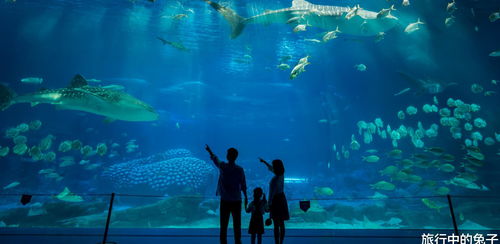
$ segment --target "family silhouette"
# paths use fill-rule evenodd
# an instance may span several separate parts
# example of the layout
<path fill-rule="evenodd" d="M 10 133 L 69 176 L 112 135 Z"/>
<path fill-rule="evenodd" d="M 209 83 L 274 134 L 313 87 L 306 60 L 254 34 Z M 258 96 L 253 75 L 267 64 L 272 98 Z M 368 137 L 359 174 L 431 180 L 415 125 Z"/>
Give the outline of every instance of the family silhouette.
<path fill-rule="evenodd" d="M 252 214 L 249 225 L 248 232 L 251 236 L 251 243 L 254 244 L 256 240 L 260 244 L 262 243 L 262 235 L 264 232 L 264 216 L 266 212 L 270 212 L 270 218 L 266 220 L 266 225 L 270 225 L 271 220 L 274 224 L 274 234 L 275 244 L 282 244 L 285 236 L 285 221 L 289 219 L 288 205 L 284 191 L 284 176 L 285 170 L 283 162 L 279 159 L 274 159 L 270 165 L 263 159 L 259 157 L 259 161 L 265 165 L 274 175 L 269 184 L 269 193 L 267 201 L 262 188 L 258 187 L 253 190 L 253 199 L 251 203 L 248 203 L 246 179 L 244 169 L 236 164 L 236 160 L 238 156 L 238 151 L 234 148 L 228 148 L 226 156 L 227 162 L 221 161 L 212 151 L 210 147 L 206 144 L 205 148 L 214 164 L 219 170 L 219 175 L 216 193 L 220 198 L 220 244 L 227 244 L 227 231 L 230 215 L 233 219 L 233 223 L 234 239 L 236 244 L 241 244 L 241 211 L 242 199 L 241 195 L 243 192 L 245 211 Z"/>

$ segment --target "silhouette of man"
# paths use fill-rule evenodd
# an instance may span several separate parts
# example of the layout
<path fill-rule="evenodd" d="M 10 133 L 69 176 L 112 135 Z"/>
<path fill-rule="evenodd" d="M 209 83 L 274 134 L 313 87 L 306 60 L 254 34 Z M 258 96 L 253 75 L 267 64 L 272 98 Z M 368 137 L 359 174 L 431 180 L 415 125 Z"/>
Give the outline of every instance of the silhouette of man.
<path fill-rule="evenodd" d="M 211 160 L 220 171 L 217 188 L 217 195 L 221 197 L 220 210 L 220 244 L 227 244 L 227 231 L 230 215 L 232 215 L 233 221 L 234 238 L 236 244 L 241 244 L 241 213 L 242 205 L 241 192 L 243 192 L 245 199 L 245 206 L 248 204 L 246 180 L 243 168 L 235 164 L 239 152 L 234 148 L 229 148 L 227 151 L 227 163 L 220 161 L 216 155 L 215 155 L 207 144 L 205 148 L 210 155 Z"/>

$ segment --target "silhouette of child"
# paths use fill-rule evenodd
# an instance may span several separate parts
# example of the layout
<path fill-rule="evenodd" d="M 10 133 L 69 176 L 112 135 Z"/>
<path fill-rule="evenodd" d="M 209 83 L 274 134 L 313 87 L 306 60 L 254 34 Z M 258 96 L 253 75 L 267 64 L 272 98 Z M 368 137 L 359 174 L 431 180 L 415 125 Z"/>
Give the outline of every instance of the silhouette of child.
<path fill-rule="evenodd" d="M 245 208 L 247 213 L 251 213 L 251 217 L 248 230 L 248 233 L 251 234 L 251 244 L 255 244 L 256 236 L 257 238 L 258 244 L 262 244 L 262 235 L 264 232 L 264 222 L 263 215 L 268 211 L 267 206 L 267 201 L 262 189 L 262 188 L 258 187 L 253 190 L 254 197 L 253 201 L 248 204 Z"/>

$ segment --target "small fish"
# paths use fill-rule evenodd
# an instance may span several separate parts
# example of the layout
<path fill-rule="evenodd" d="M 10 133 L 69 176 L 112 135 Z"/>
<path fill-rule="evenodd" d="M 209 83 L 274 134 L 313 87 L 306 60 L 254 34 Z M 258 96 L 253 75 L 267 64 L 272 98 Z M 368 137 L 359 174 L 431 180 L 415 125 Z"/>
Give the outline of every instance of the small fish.
<path fill-rule="evenodd" d="M 299 21 L 301 19 L 303 19 L 303 16 L 295 16 L 297 17 L 293 17 L 289 19 L 288 19 L 286 23 L 289 24 Z"/>
<path fill-rule="evenodd" d="M 436 96 L 434 96 L 433 99 L 434 104 L 437 105 L 439 104 L 439 102 Z"/>
<path fill-rule="evenodd" d="M 402 5 L 403 6 L 407 7 L 408 6 L 410 5 L 410 1 L 408 0 L 403 0 Z"/>
<path fill-rule="evenodd" d="M 282 63 L 278 65 L 277 64 L 277 68 L 282 69 L 280 70 L 285 70 L 290 69 L 290 65 L 283 63 Z"/>
<path fill-rule="evenodd" d="M 177 121 L 175 125 L 177 129 L 180 129 L 180 123 L 178 122 Z"/>
<path fill-rule="evenodd" d="M 10 148 L 8 147 L 1 147 L 0 145 L 0 157 L 4 157 L 8 155 L 10 151 Z"/>
<path fill-rule="evenodd" d="M 437 182 L 432 180 L 425 180 L 419 185 L 422 187 L 432 188 L 436 186 L 437 184 Z"/>
<path fill-rule="evenodd" d="M 178 14 L 171 17 L 176 20 L 180 20 L 184 18 L 186 18 L 189 16 L 186 14 Z"/>
<path fill-rule="evenodd" d="M 452 172 L 456 169 L 455 168 L 453 165 L 446 163 L 448 164 L 444 164 L 439 167 L 439 171 L 440 170 L 444 172 Z"/>
<path fill-rule="evenodd" d="M 85 165 L 89 163 L 91 161 L 87 160 L 81 160 L 79 163 L 79 165 Z"/>
<path fill-rule="evenodd" d="M 420 17 L 419 19 L 418 17 L 417 22 L 413 23 L 411 23 L 405 28 L 404 32 L 408 34 L 410 34 L 416 31 L 420 30 L 419 24 L 420 25 L 425 24 L 425 23 L 420 21 Z"/>
<path fill-rule="evenodd" d="M 22 84 L 23 83 L 38 84 L 44 83 L 43 82 L 43 78 L 32 77 L 29 77 L 21 79 Z"/>
<path fill-rule="evenodd" d="M 6 186 L 3 187 L 4 190 L 13 188 L 21 184 L 19 183 L 21 182 L 15 181 L 11 183 Z"/>
<path fill-rule="evenodd" d="M 318 120 L 318 122 L 319 123 L 323 124 L 328 123 L 328 120 L 326 119 L 322 119 Z"/>
<path fill-rule="evenodd" d="M 489 15 L 489 20 L 490 22 L 494 22 L 499 19 L 500 19 L 500 12 L 495 12 Z"/>
<path fill-rule="evenodd" d="M 332 196 L 334 193 L 333 189 L 329 187 L 316 187 L 314 188 L 314 192 L 316 195 L 323 196 Z"/>
<path fill-rule="evenodd" d="M 44 174 L 55 173 L 55 170 L 51 169 L 43 169 L 39 171 L 38 174 Z"/>
<path fill-rule="evenodd" d="M 379 32 L 375 37 L 375 42 L 379 42 L 383 40 L 384 39 L 386 34 L 384 33 L 386 32 Z"/>
<path fill-rule="evenodd" d="M 497 92 L 493 91 L 485 91 L 484 94 L 484 96 L 491 96 L 495 94 Z"/>
<path fill-rule="evenodd" d="M 439 147 L 431 147 L 424 149 L 425 150 L 423 151 L 430 152 L 436 155 L 440 155 L 444 153 L 444 149 Z"/>
<path fill-rule="evenodd" d="M 395 189 L 395 185 L 391 183 L 384 181 L 380 181 L 378 182 L 370 185 L 372 189 L 381 190 L 391 191 Z"/>
<path fill-rule="evenodd" d="M 408 159 L 403 159 L 403 161 L 402 159 L 400 163 L 403 167 L 407 168 L 411 167 L 415 164 L 414 163 L 412 160 Z"/>
<path fill-rule="evenodd" d="M 394 95 L 394 96 L 398 96 L 403 94 L 411 90 L 411 88 L 406 88 L 402 90 L 395 94 Z"/>
<path fill-rule="evenodd" d="M 468 149 L 467 154 L 475 159 L 479 160 L 481 161 L 485 159 L 485 157 L 481 152 L 470 150 L 469 151 Z"/>
<path fill-rule="evenodd" d="M 479 160 L 469 155 L 468 155 L 464 158 L 473 166 L 480 167 L 484 166 L 484 162 L 481 160 Z"/>
<path fill-rule="evenodd" d="M 364 64 L 358 64 L 354 66 L 358 71 L 363 72 L 367 70 L 367 66 Z"/>
<path fill-rule="evenodd" d="M 453 16 L 451 16 L 445 19 L 445 26 L 447 27 L 451 27 L 455 22 L 455 17 Z"/>
<path fill-rule="evenodd" d="M 403 152 L 402 150 L 398 149 L 395 149 L 391 150 L 388 154 L 389 156 L 394 157 L 400 157 Z"/>
<path fill-rule="evenodd" d="M 307 56 L 305 57 L 300 59 L 298 63 L 293 69 L 290 74 L 290 79 L 294 79 L 300 74 L 304 72 L 305 72 L 305 67 L 310 64 L 308 61 L 309 56 Z"/>
<path fill-rule="evenodd" d="M 88 82 L 100 83 L 101 81 L 102 80 L 94 79 L 87 79 Z"/>
<path fill-rule="evenodd" d="M 63 191 L 54 197 L 62 201 L 71 202 L 82 202 L 83 200 L 83 198 L 71 192 L 70 191 L 66 186 Z"/>
<path fill-rule="evenodd" d="M 369 155 L 371 156 L 362 157 L 362 161 L 365 161 L 370 163 L 374 163 L 379 161 L 381 159 L 378 156 L 374 155 Z"/>
<path fill-rule="evenodd" d="M 441 211 L 439 210 L 446 207 L 449 205 L 440 202 L 431 200 L 427 198 L 423 198 L 421 199 L 425 206 L 426 205 L 428 208 L 435 209 L 439 212 Z"/>
<path fill-rule="evenodd" d="M 449 154 L 442 154 L 441 157 L 442 159 L 448 162 L 452 162 L 456 159 L 455 158 L 453 155 Z"/>
<path fill-rule="evenodd" d="M 453 0 L 453 1 L 447 4 L 447 9 L 446 7 L 447 12 L 451 14 L 452 13 L 457 10 L 456 5 L 456 4 L 455 0 Z"/>
<path fill-rule="evenodd" d="M 293 30 L 293 32 L 298 33 L 296 32 L 301 32 L 306 31 L 307 25 L 305 24 L 300 24 L 296 26 Z"/>
<path fill-rule="evenodd" d="M 500 50 L 496 51 L 494 51 L 489 54 L 489 56 L 494 57 L 500 57 Z"/>
<path fill-rule="evenodd" d="M 182 44 L 177 42 L 169 41 L 163 38 L 159 37 L 156 38 L 161 41 L 163 45 L 169 45 L 181 51 L 185 51 L 188 52 L 191 51 Z"/>
<path fill-rule="evenodd" d="M 389 166 L 388 166 L 382 170 L 379 171 L 379 174 L 382 176 L 386 175 L 391 176 L 397 173 L 399 169 L 395 166 L 391 165 Z"/>
<path fill-rule="evenodd" d="M 491 83 L 495 85 L 497 85 L 499 81 L 495 80 L 491 80 Z"/>
<path fill-rule="evenodd" d="M 327 32 L 322 38 L 323 42 L 327 42 L 333 39 L 336 39 L 338 37 L 337 34 L 342 32 L 340 31 L 338 25 L 336 29 L 337 30 Z"/>
<path fill-rule="evenodd" d="M 387 9 L 383 9 L 378 12 L 377 14 L 377 18 L 382 18 L 390 16 L 390 12 L 396 10 L 393 4 L 391 7 Z"/>
<path fill-rule="evenodd" d="M 424 160 L 428 158 L 428 156 L 424 154 L 422 154 L 416 153 L 418 154 L 413 154 L 413 157 L 419 159 L 423 159 Z"/>
<path fill-rule="evenodd" d="M 317 39 L 304 39 L 304 41 L 312 42 L 317 43 L 321 43 L 321 41 Z"/>
<path fill-rule="evenodd" d="M 375 192 L 373 196 L 372 196 L 369 198 L 376 199 L 387 199 L 388 197 L 388 196 L 378 192 Z"/>
<path fill-rule="evenodd" d="M 447 187 L 438 187 L 434 192 L 439 195 L 447 195 L 450 191 L 451 190 Z"/>

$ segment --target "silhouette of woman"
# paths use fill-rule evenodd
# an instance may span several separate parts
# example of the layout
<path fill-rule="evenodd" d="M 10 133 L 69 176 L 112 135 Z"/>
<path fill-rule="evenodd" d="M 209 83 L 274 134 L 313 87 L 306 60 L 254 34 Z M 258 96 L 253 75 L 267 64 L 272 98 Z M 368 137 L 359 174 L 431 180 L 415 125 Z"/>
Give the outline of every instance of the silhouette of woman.
<path fill-rule="evenodd" d="M 285 221 L 290 219 L 289 215 L 288 204 L 285 196 L 284 189 L 284 173 L 285 171 L 283 163 L 280 159 L 276 159 L 272 161 L 272 165 L 268 163 L 263 159 L 259 158 L 260 162 L 264 163 L 270 171 L 274 173 L 275 175 L 270 182 L 268 203 L 270 211 L 270 216 L 274 223 L 274 232 L 275 244 L 282 244 L 285 236 Z"/>

